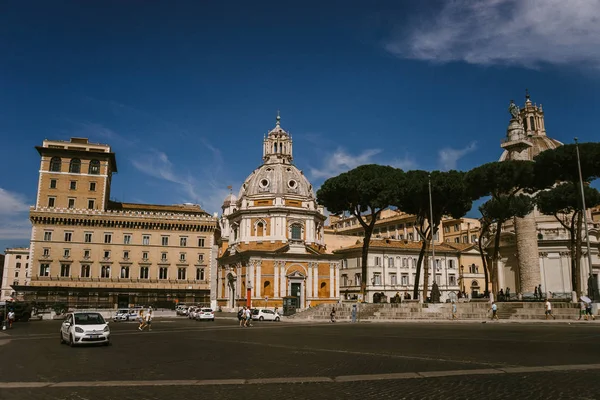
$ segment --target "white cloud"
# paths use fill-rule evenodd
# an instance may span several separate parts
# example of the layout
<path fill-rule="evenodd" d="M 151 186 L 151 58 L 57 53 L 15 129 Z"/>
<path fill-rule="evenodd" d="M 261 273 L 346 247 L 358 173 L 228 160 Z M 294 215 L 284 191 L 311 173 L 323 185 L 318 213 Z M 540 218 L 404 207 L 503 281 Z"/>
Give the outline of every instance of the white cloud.
<path fill-rule="evenodd" d="M 441 169 L 445 171 L 449 170 L 456 169 L 457 163 L 459 159 L 472 152 L 477 149 L 476 142 L 473 142 L 466 147 L 461 149 L 445 148 L 441 149 L 438 153 L 439 157 L 439 164 Z"/>
<path fill-rule="evenodd" d="M 21 239 L 30 238 L 31 234 L 31 225 L 25 213 L 29 212 L 29 206 L 24 196 L 16 193 L 10 192 L 4 189 L 0 188 L 0 239 Z"/>
<path fill-rule="evenodd" d="M 136 144 L 137 140 L 127 138 L 104 125 L 88 121 L 82 122 L 73 121 L 69 120 L 69 122 L 73 124 L 75 128 L 71 133 L 78 136 L 88 138 L 93 142 L 97 141 L 101 142 L 105 141 L 113 145 L 118 144 L 128 146 Z"/>
<path fill-rule="evenodd" d="M 417 19 L 385 44 L 387 51 L 402 58 L 442 62 L 462 61 L 472 64 L 490 65 L 499 64 L 538 68 L 544 64 L 586 66 L 596 68 L 600 67 L 600 0 L 456 0 L 445 2 L 441 9 L 430 12 L 430 16 Z"/>
<path fill-rule="evenodd" d="M 342 148 L 338 148 L 331 154 L 327 154 L 324 160 L 324 164 L 320 169 L 310 167 L 310 173 L 313 178 L 328 178 L 352 169 L 358 166 L 377 162 L 372 158 L 377 154 L 381 153 L 382 149 L 370 149 L 364 150 L 360 155 L 352 155 L 348 153 Z"/>

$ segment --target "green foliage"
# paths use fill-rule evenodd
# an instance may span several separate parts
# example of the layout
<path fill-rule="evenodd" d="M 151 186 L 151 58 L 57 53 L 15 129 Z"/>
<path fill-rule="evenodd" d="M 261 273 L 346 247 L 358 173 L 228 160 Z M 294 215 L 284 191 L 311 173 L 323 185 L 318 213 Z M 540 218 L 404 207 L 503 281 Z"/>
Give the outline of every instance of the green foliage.
<path fill-rule="evenodd" d="M 388 207 L 403 179 L 403 171 L 387 166 L 371 164 L 361 166 L 332 178 L 326 180 L 317 193 L 317 201 L 331 212 L 337 214 L 347 211 L 355 215 Z"/>
<path fill-rule="evenodd" d="M 534 201 L 531 197 L 524 195 L 516 195 L 514 196 L 503 196 L 493 197 L 479 207 L 479 209 L 484 219 L 488 221 L 492 221 L 497 224 L 501 224 L 513 217 L 524 217 L 532 211 L 534 207 Z"/>
<path fill-rule="evenodd" d="M 473 200 L 488 196 L 498 197 L 502 195 L 513 193 L 521 189 L 529 188 L 533 184 L 534 174 L 534 169 L 533 162 L 529 161 L 508 160 L 506 161 L 488 163 L 475 168 L 466 173 L 465 178 L 465 182 L 468 192 Z"/>
<path fill-rule="evenodd" d="M 535 189 L 543 189 L 551 186 L 558 182 L 579 182 L 579 176 L 577 164 L 576 144 L 568 144 L 555 149 L 547 150 L 542 152 L 534 158 Z M 600 143 L 593 142 L 593 143 L 579 143 L 580 162 L 583 180 L 587 182 L 600 178 Z"/>
<path fill-rule="evenodd" d="M 569 214 L 577 210 L 581 209 L 581 190 L 579 184 L 571 182 L 566 182 L 556 186 L 549 190 L 540 191 L 536 197 L 536 202 L 539 210 L 544 214 L 550 215 L 563 214 Z M 586 207 L 591 208 L 600 205 L 600 192 L 594 188 L 584 185 L 584 191 Z"/>

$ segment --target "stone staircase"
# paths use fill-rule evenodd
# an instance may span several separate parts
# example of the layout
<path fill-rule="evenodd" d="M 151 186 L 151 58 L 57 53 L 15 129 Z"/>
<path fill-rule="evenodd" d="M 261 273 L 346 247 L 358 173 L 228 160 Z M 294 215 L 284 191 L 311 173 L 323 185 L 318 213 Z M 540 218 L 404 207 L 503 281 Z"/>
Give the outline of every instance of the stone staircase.
<path fill-rule="evenodd" d="M 396 304 L 382 303 L 378 304 L 366 303 L 347 303 L 335 304 L 337 321 L 351 321 L 352 304 L 357 304 L 358 309 L 357 316 L 358 321 L 414 320 L 450 320 L 452 316 L 452 304 L 448 303 L 436 304 L 421 304 L 415 301 Z M 498 302 L 498 317 L 502 320 L 545 320 L 544 302 Z M 474 301 L 457 303 L 457 320 L 483 320 L 491 318 L 490 303 L 482 301 Z M 329 320 L 332 304 L 322 304 L 317 306 L 297 313 L 286 318 L 302 320 Z M 578 304 L 563 302 L 552 302 L 552 309 L 556 320 L 577 320 L 579 313 L 579 308 Z"/>

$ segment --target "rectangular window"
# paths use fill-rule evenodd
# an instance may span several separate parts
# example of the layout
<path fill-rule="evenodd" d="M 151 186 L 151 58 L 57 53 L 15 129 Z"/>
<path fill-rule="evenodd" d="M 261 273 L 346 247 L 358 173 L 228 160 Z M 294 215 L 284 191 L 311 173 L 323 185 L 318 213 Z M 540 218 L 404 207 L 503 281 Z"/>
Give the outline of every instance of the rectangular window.
<path fill-rule="evenodd" d="M 55 207 L 55 197 L 49 197 L 48 200 L 48 207 L 51 208 Z"/>
<path fill-rule="evenodd" d="M 102 266 L 101 269 L 101 278 L 110 278 L 110 266 Z"/>
<path fill-rule="evenodd" d="M 75 199 L 73 198 L 69 198 L 68 201 L 68 208 L 74 208 L 75 206 Z"/>
<path fill-rule="evenodd" d="M 393 257 L 389 257 L 388 260 L 388 267 L 394 267 L 394 261 Z"/>
<path fill-rule="evenodd" d="M 161 245 L 164 246 L 168 246 L 169 242 L 169 237 L 167 236 L 162 236 L 161 239 Z"/>
<path fill-rule="evenodd" d="M 123 259 L 127 260 L 128 258 L 129 260 L 129 251 L 124 251 L 123 254 Z"/>
<path fill-rule="evenodd" d="M 442 275 L 440 274 L 436 274 L 435 280 L 438 285 L 442 284 L 441 283 L 441 279 Z"/>
<path fill-rule="evenodd" d="M 196 273 L 196 280 L 203 281 L 205 280 L 205 277 L 204 268 L 197 268 Z"/>
<path fill-rule="evenodd" d="M 91 232 L 88 232 L 84 233 L 84 242 L 87 243 L 91 243 L 92 241 L 92 234 Z"/>
<path fill-rule="evenodd" d="M 186 278 L 186 268 L 178 268 L 178 280 L 185 280 Z"/>
<path fill-rule="evenodd" d="M 95 191 L 96 189 L 96 182 L 90 182 L 89 186 L 89 190 L 91 191 Z"/>
<path fill-rule="evenodd" d="M 68 264 L 61 264 L 61 269 L 60 276 L 63 277 L 69 277 L 70 275 L 70 265 Z"/>
<path fill-rule="evenodd" d="M 43 264 L 40 264 L 40 268 L 39 275 L 43 277 L 46 277 L 50 275 L 50 264 L 45 263 L 41 263 Z"/>
<path fill-rule="evenodd" d="M 459 237 L 455 237 L 454 240 L 455 243 L 459 243 L 460 242 L 460 238 Z"/>
<path fill-rule="evenodd" d="M 110 251 L 104 251 L 104 259 L 110 259 Z"/>
<path fill-rule="evenodd" d="M 401 285 L 405 286 L 409 285 L 409 278 L 408 274 L 402 274 L 401 277 Z"/>
<path fill-rule="evenodd" d="M 21 263 L 19 262 L 20 263 L 16 263 L 15 268 L 20 269 L 21 267 Z"/>
<path fill-rule="evenodd" d="M 57 180 L 55 179 L 51 179 L 50 182 L 50 188 L 52 189 L 56 189 L 57 185 Z"/>
<path fill-rule="evenodd" d="M 448 277 L 449 281 L 449 285 L 452 286 L 456 286 L 457 284 L 456 280 L 456 276 L 454 274 L 450 274 Z"/>
<path fill-rule="evenodd" d="M 123 279 L 129 279 L 129 267 L 127 266 L 122 266 L 121 269 L 120 278 Z"/>
<path fill-rule="evenodd" d="M 94 209 L 95 207 L 95 200 L 93 199 L 88 199 L 88 209 Z"/>
<path fill-rule="evenodd" d="M 15 271 L 15 278 L 18 278 L 19 274 L 19 271 Z"/>
<path fill-rule="evenodd" d="M 341 284 L 343 287 L 348 286 L 348 275 L 344 274 L 341 277 L 342 284 L 341 282 Z"/>
<path fill-rule="evenodd" d="M 408 236 L 408 240 L 412 240 L 410 241 L 414 240 L 414 236 L 413 233 L 409 233 Z"/>
<path fill-rule="evenodd" d="M 126 244 L 131 244 L 131 235 L 129 234 L 125 234 L 123 237 L 123 243 Z"/>
<path fill-rule="evenodd" d="M 408 267 L 408 259 L 406 258 L 402 258 L 402 267 Z"/>
<path fill-rule="evenodd" d="M 148 279 L 149 277 L 149 268 L 147 267 L 140 267 L 140 279 Z"/>
<path fill-rule="evenodd" d="M 182 261 L 186 261 L 186 253 L 180 253 L 180 259 L 178 260 Z"/>
<path fill-rule="evenodd" d="M 450 269 L 454 269 L 456 265 L 455 264 L 455 260 L 451 259 L 449 259 L 448 262 L 448 268 Z"/>
<path fill-rule="evenodd" d="M 198 238 L 198 247 L 204 247 L 205 245 L 205 238 Z"/>
<path fill-rule="evenodd" d="M 81 272 L 80 276 L 83 278 L 89 278 L 90 276 L 90 265 L 81 265 Z"/>
<path fill-rule="evenodd" d="M 459 226 L 460 225 L 456 224 L 454 226 L 454 232 L 458 232 L 459 230 Z"/>
<path fill-rule="evenodd" d="M 203 262 L 204 260 L 204 255 L 202 254 L 198 254 L 198 260 L 199 262 Z"/>
<path fill-rule="evenodd" d="M 70 190 L 76 190 L 77 186 L 77 182 L 75 181 L 70 181 Z"/>
<path fill-rule="evenodd" d="M 64 241 L 67 242 L 71 242 L 72 240 L 72 232 L 65 232 L 64 237 Z"/>
<path fill-rule="evenodd" d="M 374 273 L 373 276 L 373 285 L 381 285 L 381 274 L 379 273 Z"/>
<path fill-rule="evenodd" d="M 478 238 L 477 239 L 477 235 L 472 235 L 471 237 L 471 241 L 472 243 L 476 243 Z"/>
<path fill-rule="evenodd" d="M 443 231 L 444 229 L 444 233 L 449 233 L 450 231 L 450 230 L 449 226 L 444 226 Z"/>
<path fill-rule="evenodd" d="M 165 252 L 161 253 L 161 261 L 167 261 L 167 254 L 168 253 Z"/>
<path fill-rule="evenodd" d="M 88 249 L 84 250 L 84 259 L 89 259 L 90 257 L 90 250 L 86 250 Z"/>
<path fill-rule="evenodd" d="M 44 257 L 48 257 L 50 254 L 50 249 L 48 248 L 44 248 L 43 251 L 43 255 Z"/>
<path fill-rule="evenodd" d="M 393 285 L 397 285 L 397 277 L 396 273 L 390 273 L 389 277 L 390 279 L 390 284 Z"/>
<path fill-rule="evenodd" d="M 69 258 L 70 256 L 70 249 L 64 249 L 64 252 L 63 257 L 65 258 Z"/>
<path fill-rule="evenodd" d="M 159 279 L 164 280 L 168 279 L 168 268 L 164 267 L 160 267 L 162 268 L 159 268 Z"/>
<path fill-rule="evenodd" d="M 110 233 L 105 233 L 104 236 L 104 243 L 106 244 L 110 244 L 112 241 L 112 234 Z"/>
<path fill-rule="evenodd" d="M 361 284 L 361 275 L 360 273 L 356 273 L 355 276 L 354 285 L 356 286 L 360 286 Z"/>
<path fill-rule="evenodd" d="M 463 243 L 468 243 L 468 236 L 463 236 Z"/>
<path fill-rule="evenodd" d="M 143 235 L 143 237 L 142 244 L 145 245 L 149 245 L 150 243 L 150 236 L 148 235 Z"/>
<path fill-rule="evenodd" d="M 180 247 L 186 247 L 187 245 L 187 237 L 180 237 Z"/>
<path fill-rule="evenodd" d="M 148 252 L 143 252 L 142 255 L 143 260 L 148 260 Z"/>
<path fill-rule="evenodd" d="M 374 258 L 375 266 L 380 266 L 380 257 L 376 257 Z"/>

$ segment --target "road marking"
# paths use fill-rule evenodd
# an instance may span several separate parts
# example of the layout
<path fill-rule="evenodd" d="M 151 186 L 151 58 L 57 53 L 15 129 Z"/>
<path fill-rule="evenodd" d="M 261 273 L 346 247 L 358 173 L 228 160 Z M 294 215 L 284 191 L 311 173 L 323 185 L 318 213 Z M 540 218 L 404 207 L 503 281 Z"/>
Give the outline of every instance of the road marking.
<path fill-rule="evenodd" d="M 224 385 L 281 384 L 306 383 L 337 383 L 367 381 L 413 379 L 429 379 L 458 376 L 496 375 L 503 374 L 516 374 L 542 372 L 550 373 L 560 371 L 572 371 L 595 370 L 600 369 L 600 364 L 581 364 L 579 365 L 564 365 L 482 369 L 411 372 L 359 375 L 348 375 L 333 377 L 316 377 L 312 376 L 302 377 L 284 377 L 237 379 L 180 380 L 112 381 L 81 381 L 59 382 L 0 382 L 0 389 L 60 388 L 81 387 L 125 387 L 148 386 L 191 386 Z"/>

